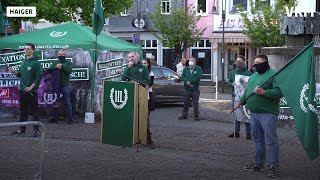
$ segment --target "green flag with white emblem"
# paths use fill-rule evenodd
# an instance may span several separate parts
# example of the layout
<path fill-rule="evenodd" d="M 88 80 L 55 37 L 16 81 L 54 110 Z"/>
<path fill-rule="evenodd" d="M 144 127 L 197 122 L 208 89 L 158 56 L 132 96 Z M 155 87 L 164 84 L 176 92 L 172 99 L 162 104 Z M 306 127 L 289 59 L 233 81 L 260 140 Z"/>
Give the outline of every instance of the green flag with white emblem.
<path fill-rule="evenodd" d="M 315 72 L 314 49 L 314 45 L 315 44 L 311 43 L 302 50 L 282 68 L 278 71 L 275 77 L 280 84 L 278 85 L 287 101 L 294 118 L 297 134 L 306 152 L 310 159 L 316 159 L 319 155 L 319 142 L 318 121 L 316 105 L 315 92 Z"/>
<path fill-rule="evenodd" d="M 101 0 L 95 0 L 94 16 L 93 21 L 93 32 L 97 37 L 100 34 L 104 26 L 105 19 L 104 18 L 102 6 Z"/>

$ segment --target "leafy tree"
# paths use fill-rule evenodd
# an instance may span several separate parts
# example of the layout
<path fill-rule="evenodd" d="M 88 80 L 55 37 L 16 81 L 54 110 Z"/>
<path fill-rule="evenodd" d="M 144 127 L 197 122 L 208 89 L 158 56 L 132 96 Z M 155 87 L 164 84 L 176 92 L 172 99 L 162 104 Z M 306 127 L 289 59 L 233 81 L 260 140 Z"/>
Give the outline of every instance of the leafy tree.
<path fill-rule="evenodd" d="M 156 29 L 154 34 L 165 46 L 173 48 L 179 57 L 180 58 L 185 50 L 192 45 L 199 41 L 201 36 L 206 28 L 202 29 L 198 29 L 197 24 L 201 16 L 195 16 L 195 8 L 192 6 L 182 8 L 178 6 L 178 2 L 179 1 L 175 0 L 171 9 L 171 14 L 162 14 L 161 12 L 162 8 L 161 4 L 158 4 L 154 13 L 150 16 L 154 23 Z"/>
<path fill-rule="evenodd" d="M 286 36 L 281 34 L 280 33 L 280 25 L 279 21 L 280 17 L 285 14 L 285 6 L 293 7 L 295 4 L 294 0 L 275 0 L 275 4 L 270 6 L 269 4 L 265 4 L 264 1 L 256 1 L 250 0 L 251 9 L 247 12 L 242 12 L 241 15 L 244 20 L 244 24 L 246 28 L 244 32 L 249 38 L 252 44 L 257 47 L 265 47 L 280 46 L 285 44 L 286 40 Z"/>
<path fill-rule="evenodd" d="M 94 0 L 1 0 L 4 13 L 6 6 L 35 6 L 37 10 L 37 16 L 34 18 L 8 18 L 11 22 L 11 26 L 17 34 L 20 27 L 21 20 L 25 21 L 29 20 L 36 24 L 40 19 L 45 19 L 53 23 L 57 23 L 73 21 L 80 21 L 89 26 L 93 25 L 92 24 L 93 16 Z M 126 8 L 131 8 L 133 1 L 131 0 L 101 0 L 104 8 L 104 13 L 105 17 L 109 17 L 110 15 L 117 14 L 121 12 Z"/>

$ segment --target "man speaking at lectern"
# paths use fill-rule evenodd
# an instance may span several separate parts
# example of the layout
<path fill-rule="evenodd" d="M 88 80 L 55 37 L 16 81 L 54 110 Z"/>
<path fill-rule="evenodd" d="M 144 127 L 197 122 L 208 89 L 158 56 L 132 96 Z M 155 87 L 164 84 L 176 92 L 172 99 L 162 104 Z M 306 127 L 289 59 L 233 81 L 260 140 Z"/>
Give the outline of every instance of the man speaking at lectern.
<path fill-rule="evenodd" d="M 128 56 L 129 61 L 128 63 L 128 67 L 124 72 L 121 78 L 122 81 L 132 81 L 130 80 L 137 82 L 144 87 L 145 87 L 150 84 L 150 81 L 149 72 L 146 66 L 142 65 L 138 60 L 137 56 L 135 52 L 130 52 Z M 147 125 L 147 144 L 153 144 L 151 137 L 152 134 L 149 128 L 149 125 Z"/>
<path fill-rule="evenodd" d="M 150 84 L 149 72 L 148 69 L 139 62 L 138 61 L 137 56 L 135 52 L 130 52 L 128 56 L 129 61 L 128 63 L 128 67 L 124 72 L 121 78 L 122 81 L 137 81 L 141 85 L 145 87 Z"/>

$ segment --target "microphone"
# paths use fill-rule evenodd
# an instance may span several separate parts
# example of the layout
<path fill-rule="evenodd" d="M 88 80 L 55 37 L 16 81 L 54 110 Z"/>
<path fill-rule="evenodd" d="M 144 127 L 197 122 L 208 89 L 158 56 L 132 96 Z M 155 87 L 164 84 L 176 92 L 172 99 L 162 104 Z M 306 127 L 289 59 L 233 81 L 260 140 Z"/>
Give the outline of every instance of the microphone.
<path fill-rule="evenodd" d="M 121 72 L 122 73 L 118 73 L 118 74 L 123 76 L 127 78 L 126 81 L 128 81 L 128 82 L 132 80 L 133 81 L 139 84 L 144 87 L 148 86 L 148 84 L 143 83 L 140 81 L 136 79 L 126 75 L 125 74 Z"/>

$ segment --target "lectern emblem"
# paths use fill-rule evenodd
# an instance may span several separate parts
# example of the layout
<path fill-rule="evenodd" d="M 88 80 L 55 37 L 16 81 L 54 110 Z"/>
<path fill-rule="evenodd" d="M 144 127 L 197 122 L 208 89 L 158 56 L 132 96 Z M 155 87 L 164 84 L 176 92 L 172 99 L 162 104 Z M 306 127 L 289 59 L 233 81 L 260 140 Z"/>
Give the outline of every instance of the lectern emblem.
<path fill-rule="evenodd" d="M 111 104 L 112 104 L 114 108 L 118 109 L 122 109 L 126 104 L 128 99 L 128 90 L 126 89 L 122 90 L 124 91 L 118 90 L 114 90 L 114 88 L 112 88 L 110 92 L 110 98 Z"/>

